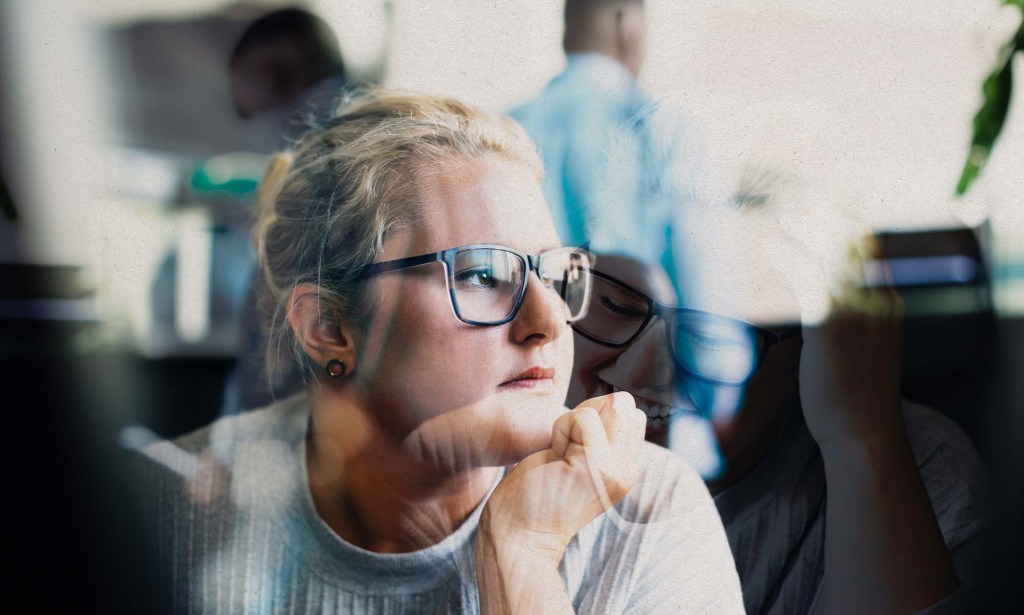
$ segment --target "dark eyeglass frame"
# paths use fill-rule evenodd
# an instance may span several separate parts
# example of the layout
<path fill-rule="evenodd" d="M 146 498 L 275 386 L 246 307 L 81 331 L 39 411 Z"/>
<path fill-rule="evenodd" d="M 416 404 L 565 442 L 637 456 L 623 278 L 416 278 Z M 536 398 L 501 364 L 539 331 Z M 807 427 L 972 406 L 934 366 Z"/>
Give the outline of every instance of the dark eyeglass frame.
<path fill-rule="evenodd" d="M 785 328 L 777 332 L 766 329 L 745 321 L 708 312 L 666 305 L 653 299 L 646 294 L 611 276 L 592 269 L 591 275 L 608 281 L 636 295 L 647 303 L 647 313 L 637 331 L 624 342 L 616 343 L 598 338 L 580 329 L 578 322 L 571 323 L 573 330 L 584 338 L 601 345 L 614 348 L 624 348 L 633 343 L 648 327 L 656 316 L 665 320 L 669 337 L 669 347 L 673 362 L 678 369 L 697 379 L 714 384 L 738 386 L 745 384 L 755 375 L 763 362 L 770 348 L 801 333 L 802 329 L 799 325 Z M 675 340 L 676 335 L 675 316 L 680 314 L 690 314 L 699 315 L 711 321 L 737 323 L 753 331 L 762 338 L 758 357 L 746 378 L 740 381 L 732 381 L 709 378 L 697 373 L 683 365 L 677 356 Z"/>
<path fill-rule="evenodd" d="M 593 256 L 588 252 L 589 242 L 574 248 L 565 247 L 552 249 L 535 255 L 526 254 L 505 246 L 494 244 L 474 244 L 450 248 L 433 253 L 419 255 L 368 264 L 361 269 L 358 275 L 358 279 L 366 279 L 383 273 L 415 267 L 436 262 L 444 263 L 445 270 L 445 279 L 451 306 L 456 317 L 464 323 L 476 326 L 499 326 L 512 321 L 519 312 L 528 287 L 531 271 L 536 273 L 541 282 L 540 265 L 544 256 L 552 252 L 571 249 L 587 258 L 587 266 L 584 270 L 586 275 L 593 273 Z M 459 252 L 478 249 L 493 249 L 509 253 L 521 259 L 526 265 L 523 284 L 508 316 L 500 320 L 492 321 L 479 321 L 468 319 L 463 316 L 459 307 L 454 286 L 455 264 L 456 256 Z"/>

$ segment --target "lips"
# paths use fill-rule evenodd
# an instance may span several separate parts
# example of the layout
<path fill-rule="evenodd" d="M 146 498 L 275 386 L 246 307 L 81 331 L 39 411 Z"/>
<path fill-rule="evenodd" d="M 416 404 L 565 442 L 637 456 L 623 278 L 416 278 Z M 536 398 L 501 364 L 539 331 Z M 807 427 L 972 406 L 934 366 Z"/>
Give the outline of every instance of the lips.
<path fill-rule="evenodd" d="M 548 387 L 553 386 L 553 380 L 557 371 L 553 367 L 533 366 L 501 384 L 502 387 L 515 388 L 531 388 Z"/>

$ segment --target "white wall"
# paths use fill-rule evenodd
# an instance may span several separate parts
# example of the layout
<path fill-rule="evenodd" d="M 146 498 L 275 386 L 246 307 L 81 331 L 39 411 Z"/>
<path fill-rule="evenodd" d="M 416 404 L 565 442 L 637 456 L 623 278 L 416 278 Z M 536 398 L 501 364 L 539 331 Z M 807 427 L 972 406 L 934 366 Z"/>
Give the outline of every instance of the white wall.
<path fill-rule="evenodd" d="M 968 200 L 956 201 L 952 195 L 967 149 L 971 117 L 980 104 L 980 83 L 996 57 L 997 46 L 1010 37 L 1017 15 L 994 0 L 950 0 L 946 2 L 862 0 L 841 4 L 805 1 L 751 0 L 741 3 L 647 0 L 650 28 L 650 58 L 641 80 L 654 95 L 678 94 L 705 131 L 713 152 L 726 160 L 759 155 L 824 181 L 823 201 L 852 198 L 876 224 L 916 226 L 962 217 L 971 221 L 992 213 L 1001 228 L 1024 234 L 1024 207 L 1018 185 L 1024 154 L 1024 78 L 1018 65 L 1018 88 L 1010 118 L 994 156 Z M 18 68 L 6 96 L 15 102 L 25 162 L 37 171 L 31 181 L 21 181 L 36 207 L 26 214 L 38 261 L 81 262 L 89 231 L 111 216 L 88 217 L 89 199 L 95 199 L 103 128 L 104 64 L 94 52 L 85 26 L 154 16 L 179 17 L 226 6 L 217 0 L 66 3 L 44 0 L 11 3 L 5 16 L 6 59 Z M 561 0 L 522 0 L 515 2 L 393 0 L 394 22 L 387 76 L 391 85 L 451 94 L 499 111 L 535 94 L 561 66 Z M 353 65 L 372 65 L 385 42 L 386 13 L 380 0 L 309 2 L 342 27 L 340 37 Z"/>
<path fill-rule="evenodd" d="M 1024 209 L 1014 185 L 1013 163 L 1024 161 L 1024 95 L 1016 95 L 1009 122 L 988 169 L 968 199 L 957 201 L 952 195 L 968 147 L 970 120 L 980 104 L 980 83 L 995 60 L 998 45 L 1009 38 L 1018 15 L 995 0 L 951 0 L 938 4 L 924 0 L 859 0 L 843 3 L 767 0 L 726 3 L 713 0 L 647 0 L 650 30 L 649 59 L 641 80 L 654 95 L 680 94 L 709 137 L 713 152 L 728 160 L 743 156 L 761 156 L 826 181 L 835 191 L 829 198 L 855 200 L 877 224 L 913 226 L 964 219 L 972 222 L 988 211 L 1013 228 L 1024 229 Z M 499 111 L 533 95 L 561 68 L 561 0 L 520 0 L 513 2 L 434 0 L 389 0 L 393 19 L 387 77 L 390 85 L 453 95 Z M 356 68 L 373 64 L 385 43 L 387 13 L 384 0 L 347 1 L 316 0 L 306 3 L 338 26 L 344 50 Z M 156 0 L 121 3 L 93 0 L 95 15 L 124 20 L 134 16 L 183 14 L 227 4 L 216 0 L 190 0 L 172 5 Z"/>
<path fill-rule="evenodd" d="M 993 1 L 955 0 L 938 5 L 921 0 L 894 3 L 880 0 L 834 3 L 751 0 L 742 2 L 647 0 L 651 48 L 642 80 L 652 94 L 681 97 L 708 137 L 712 152 L 721 158 L 760 157 L 821 180 L 832 190 L 826 198 L 855 201 L 869 219 L 880 225 L 916 226 L 978 219 L 980 210 L 1000 215 L 1009 224 L 1024 230 L 1024 212 L 1010 161 L 1024 162 L 1024 97 L 1017 93 L 1010 119 L 989 168 L 968 199 L 957 202 L 953 195 L 970 139 L 970 120 L 980 104 L 980 83 L 994 63 L 998 45 L 1011 37 L 1016 14 Z M 391 85 L 452 94 L 499 111 L 531 96 L 561 67 L 561 1 L 553 0 L 508 3 L 396 1 L 397 27 L 388 76 Z"/>

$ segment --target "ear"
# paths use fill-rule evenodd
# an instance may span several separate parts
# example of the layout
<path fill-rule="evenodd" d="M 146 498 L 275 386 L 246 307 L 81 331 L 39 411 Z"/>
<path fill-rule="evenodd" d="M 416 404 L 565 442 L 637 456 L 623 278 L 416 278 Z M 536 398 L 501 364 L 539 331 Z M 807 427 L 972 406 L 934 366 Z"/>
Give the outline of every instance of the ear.
<path fill-rule="evenodd" d="M 628 62 L 630 57 L 631 45 L 630 34 L 626 21 L 627 17 L 624 12 L 624 9 L 620 7 L 616 11 L 614 16 L 615 46 L 617 59 L 624 65 L 629 67 Z"/>
<path fill-rule="evenodd" d="M 347 375 L 352 373 L 356 367 L 357 359 L 357 351 L 355 339 L 352 333 L 352 328 L 346 325 L 331 325 L 323 319 L 318 293 L 318 287 L 312 284 L 300 284 L 293 291 L 289 298 L 287 316 L 294 335 L 308 357 L 323 370 L 331 359 L 338 359 L 345 363 Z"/>
<path fill-rule="evenodd" d="M 614 17 L 615 44 L 617 59 L 636 77 L 639 73 L 643 59 L 644 49 L 645 26 L 643 8 L 628 3 L 617 8 Z"/>

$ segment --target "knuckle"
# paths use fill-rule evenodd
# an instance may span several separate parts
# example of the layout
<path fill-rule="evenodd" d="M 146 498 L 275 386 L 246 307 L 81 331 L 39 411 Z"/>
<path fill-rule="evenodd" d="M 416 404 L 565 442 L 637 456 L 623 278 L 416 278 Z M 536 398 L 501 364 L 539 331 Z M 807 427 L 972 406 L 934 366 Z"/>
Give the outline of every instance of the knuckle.
<path fill-rule="evenodd" d="M 628 415 L 627 424 L 631 430 L 641 426 L 645 426 L 647 421 L 647 414 L 642 410 L 637 409 L 629 412 Z"/>
<path fill-rule="evenodd" d="M 634 398 L 631 394 L 625 391 L 618 391 L 611 394 L 612 396 L 612 407 L 618 412 L 623 412 L 636 407 Z"/>

